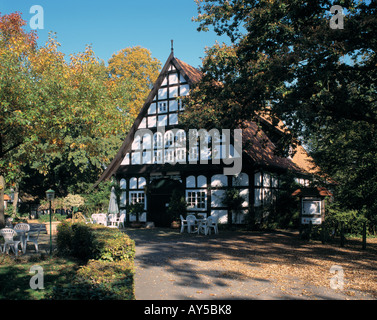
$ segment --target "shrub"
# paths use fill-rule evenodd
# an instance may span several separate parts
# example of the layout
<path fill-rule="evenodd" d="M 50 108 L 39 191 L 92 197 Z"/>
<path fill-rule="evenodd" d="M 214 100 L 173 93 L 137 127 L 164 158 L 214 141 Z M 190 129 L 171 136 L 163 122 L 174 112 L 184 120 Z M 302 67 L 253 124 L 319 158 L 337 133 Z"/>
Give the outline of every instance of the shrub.
<path fill-rule="evenodd" d="M 72 225 L 67 222 L 63 222 L 57 226 L 57 232 L 58 230 L 57 239 L 57 245 L 58 253 L 63 256 L 71 255 L 72 245 L 73 231 L 71 226 Z"/>
<path fill-rule="evenodd" d="M 88 264 L 80 268 L 77 273 L 71 284 L 67 286 L 58 288 L 54 288 L 53 292 L 52 299 L 57 300 L 61 299 L 68 300 L 134 300 L 134 271 L 132 262 L 128 261 L 111 262 L 94 260 L 90 260 Z"/>
<path fill-rule="evenodd" d="M 90 259 L 94 259 L 108 261 L 120 261 L 133 260 L 135 253 L 135 244 L 133 240 L 129 238 L 126 234 L 116 229 L 113 229 L 98 225 L 81 224 L 79 223 L 70 225 L 67 221 L 58 226 L 57 245 L 58 253 L 64 255 L 68 254 L 80 260 L 87 261 Z"/>
<path fill-rule="evenodd" d="M 72 224 L 72 232 L 73 234 L 71 242 L 71 254 L 72 256 L 84 261 L 94 258 L 95 246 L 95 239 L 92 230 L 84 224 Z"/>
<path fill-rule="evenodd" d="M 335 203 L 326 203 L 326 213 L 325 224 L 326 228 L 333 231 L 337 234 L 339 233 L 342 225 L 345 233 L 360 235 L 362 235 L 363 225 L 367 220 L 363 212 L 359 212 L 356 210 L 342 209 L 338 203 L 334 202 Z"/>
<path fill-rule="evenodd" d="M 133 263 L 135 252 L 135 242 L 126 235 L 117 229 L 113 229 L 98 225 L 80 224 L 71 224 L 67 222 L 63 222 L 58 228 L 57 242 L 58 254 L 70 255 L 87 263 L 78 270 L 76 275 L 67 286 L 56 288 L 53 289 L 52 299 L 109 300 L 129 300 L 134 299 L 134 272 Z"/>

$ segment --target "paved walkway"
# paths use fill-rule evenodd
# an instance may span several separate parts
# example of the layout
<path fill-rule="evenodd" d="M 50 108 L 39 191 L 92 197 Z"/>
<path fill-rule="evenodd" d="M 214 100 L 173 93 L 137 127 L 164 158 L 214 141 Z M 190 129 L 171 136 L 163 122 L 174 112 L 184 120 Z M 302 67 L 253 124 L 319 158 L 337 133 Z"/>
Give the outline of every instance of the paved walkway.
<path fill-rule="evenodd" d="M 161 229 L 157 228 L 152 230 L 144 229 L 126 229 L 127 234 L 136 241 L 136 250 L 135 265 L 136 269 L 135 282 L 135 292 L 137 300 L 184 300 L 189 299 L 212 300 L 221 299 L 225 300 L 234 299 L 336 299 L 369 299 L 365 296 L 356 294 L 351 297 L 345 294 L 326 287 L 318 287 L 307 284 L 298 279 L 287 276 L 289 281 L 289 290 L 285 290 L 272 276 L 261 277 L 252 276 L 252 270 L 258 270 L 258 264 L 253 264 L 253 243 L 248 243 L 242 233 L 236 232 L 222 232 L 218 235 L 207 236 L 187 233 L 181 234 L 177 231 L 170 229 Z M 238 270 L 234 267 L 241 259 L 248 270 Z M 265 250 L 275 250 L 269 241 L 276 241 L 276 239 L 267 239 Z"/>

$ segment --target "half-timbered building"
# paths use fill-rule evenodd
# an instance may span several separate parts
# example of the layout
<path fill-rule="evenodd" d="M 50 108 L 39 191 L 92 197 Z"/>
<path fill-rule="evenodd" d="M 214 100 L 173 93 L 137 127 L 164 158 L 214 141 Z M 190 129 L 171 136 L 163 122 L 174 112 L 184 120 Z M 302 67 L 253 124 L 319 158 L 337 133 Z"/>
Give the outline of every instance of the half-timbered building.
<path fill-rule="evenodd" d="M 202 76 L 200 71 L 175 57 L 172 51 L 131 129 L 116 156 L 104 172 L 99 181 L 115 178 L 121 189 L 121 212 L 126 212 L 126 204 L 143 203 L 144 211 L 139 220 L 144 222 L 151 221 L 157 226 L 164 226 L 169 223 L 166 213 L 173 191 L 181 190 L 185 197 L 189 212 L 217 216 L 219 223 L 226 223 L 231 215 L 233 223 L 244 223 L 247 211 L 265 206 L 273 202 L 279 191 L 279 178 L 288 172 L 294 172 L 297 178 L 305 186 L 312 175 L 310 158 L 301 146 L 293 159 L 276 156 L 274 143 L 256 123 L 250 122 L 242 132 L 242 142 L 241 149 L 235 146 L 236 141 L 233 133 L 213 132 L 207 136 L 207 143 L 201 144 L 199 128 L 186 133 L 179 125 L 180 115 L 185 109 L 180 98 L 189 95 L 190 89 Z M 244 199 L 242 214 L 228 215 L 229 208 L 224 205 L 224 195 L 227 188 L 237 188 Z M 225 168 L 235 167 L 236 162 L 243 164 L 235 174 L 224 173 Z M 262 119 L 265 125 L 271 125 L 266 119 Z M 131 221 L 136 219 L 131 216 Z"/>

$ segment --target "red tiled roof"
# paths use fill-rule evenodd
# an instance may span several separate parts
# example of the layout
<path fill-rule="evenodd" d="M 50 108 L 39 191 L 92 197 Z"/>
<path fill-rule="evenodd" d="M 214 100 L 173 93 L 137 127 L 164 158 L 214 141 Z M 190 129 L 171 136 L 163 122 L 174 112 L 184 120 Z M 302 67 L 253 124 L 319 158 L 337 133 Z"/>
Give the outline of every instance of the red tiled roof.
<path fill-rule="evenodd" d="M 184 62 L 177 58 L 175 58 L 175 59 L 179 64 L 183 70 L 189 78 L 190 79 L 192 83 L 196 83 L 200 81 L 202 79 L 203 75 L 203 73 L 199 70 Z"/>
<path fill-rule="evenodd" d="M 261 130 L 255 122 L 248 121 L 246 126 L 243 130 L 243 149 L 246 154 L 258 165 L 266 168 L 267 167 L 276 169 L 280 169 L 289 170 L 301 173 L 307 173 L 305 169 L 295 164 L 291 159 L 279 156 L 275 154 L 276 148 L 275 146 L 268 137 L 265 132 Z"/>
<path fill-rule="evenodd" d="M 314 187 L 312 188 L 308 187 L 306 188 L 302 188 L 295 190 L 292 194 L 292 196 L 320 196 L 324 197 L 329 196 L 333 196 L 332 192 L 327 189 L 324 187 Z"/>
<path fill-rule="evenodd" d="M 275 155 L 275 146 L 268 137 L 258 126 L 255 122 L 248 121 L 243 131 L 243 151 L 258 165 L 278 169 L 290 170 L 301 173 L 306 174 L 310 172 L 307 167 L 305 161 L 310 158 L 304 149 L 300 145 L 300 154 L 303 155 L 298 162 L 295 158 L 291 159 L 282 157 Z M 116 171 L 119 167 L 124 157 L 129 150 L 132 143 L 132 138 L 146 112 L 152 100 L 168 71 L 168 68 L 171 62 L 179 69 L 191 84 L 195 84 L 202 79 L 203 75 L 201 71 L 174 57 L 173 52 L 169 57 L 163 68 L 140 113 L 116 156 L 94 186 L 97 186 L 99 182 L 110 178 Z"/>

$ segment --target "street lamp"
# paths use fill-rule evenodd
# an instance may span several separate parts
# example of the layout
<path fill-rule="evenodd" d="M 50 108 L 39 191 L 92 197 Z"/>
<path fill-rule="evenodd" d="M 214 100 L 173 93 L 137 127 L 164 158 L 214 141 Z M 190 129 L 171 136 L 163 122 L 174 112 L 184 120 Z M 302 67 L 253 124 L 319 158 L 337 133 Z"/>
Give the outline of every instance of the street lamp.
<path fill-rule="evenodd" d="M 52 214 L 51 203 L 54 199 L 55 195 L 55 191 L 51 189 L 50 189 L 46 191 L 46 197 L 49 202 L 50 206 L 50 254 L 52 254 Z"/>

